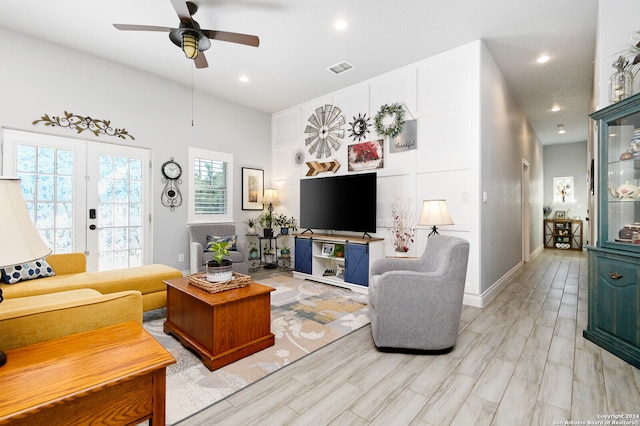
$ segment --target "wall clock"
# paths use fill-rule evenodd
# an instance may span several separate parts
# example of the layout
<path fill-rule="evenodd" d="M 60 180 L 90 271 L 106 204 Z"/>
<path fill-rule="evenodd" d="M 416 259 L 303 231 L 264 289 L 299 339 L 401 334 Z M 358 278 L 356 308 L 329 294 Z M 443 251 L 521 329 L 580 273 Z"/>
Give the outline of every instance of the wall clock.
<path fill-rule="evenodd" d="M 350 127 L 350 134 L 349 136 L 353 138 L 353 141 L 359 141 L 366 138 L 366 134 L 369 133 L 369 128 L 371 125 L 370 118 L 366 117 L 366 112 L 363 116 L 359 113 L 357 119 L 355 116 L 353 117 L 354 121 L 349 123 Z"/>
<path fill-rule="evenodd" d="M 170 208 L 173 211 L 178 206 L 182 205 L 182 197 L 181 192 L 178 186 L 183 181 L 180 179 L 182 172 L 182 168 L 172 157 L 162 165 L 161 172 L 163 176 L 162 181 L 165 185 L 161 195 L 161 200 L 163 205 Z"/>
<path fill-rule="evenodd" d="M 341 113 L 340 108 L 332 105 L 326 105 L 316 109 L 314 114 L 309 117 L 305 132 L 308 136 L 305 140 L 305 144 L 308 148 L 310 154 L 315 154 L 316 158 L 329 157 L 332 150 L 337 151 L 340 146 L 340 139 L 344 137 L 345 130 L 341 128 L 345 122 L 344 116 Z"/>

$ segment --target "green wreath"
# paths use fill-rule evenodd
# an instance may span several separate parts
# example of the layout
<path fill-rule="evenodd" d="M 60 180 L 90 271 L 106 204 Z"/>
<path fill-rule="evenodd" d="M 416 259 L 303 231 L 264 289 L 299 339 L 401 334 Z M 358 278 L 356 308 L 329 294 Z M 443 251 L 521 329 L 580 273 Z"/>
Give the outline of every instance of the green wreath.
<path fill-rule="evenodd" d="M 402 132 L 404 122 L 404 109 L 398 102 L 391 105 L 386 104 L 382 105 L 374 119 L 377 133 L 384 136 L 395 137 Z M 386 116 L 390 116 L 394 117 L 392 123 L 387 126 L 384 125 L 382 121 Z"/>

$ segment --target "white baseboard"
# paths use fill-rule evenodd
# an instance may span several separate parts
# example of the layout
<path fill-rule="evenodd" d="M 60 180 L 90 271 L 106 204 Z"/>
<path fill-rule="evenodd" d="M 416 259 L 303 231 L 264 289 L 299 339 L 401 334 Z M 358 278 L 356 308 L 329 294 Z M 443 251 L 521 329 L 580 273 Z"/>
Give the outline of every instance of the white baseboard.
<path fill-rule="evenodd" d="M 517 274 L 524 264 L 522 261 L 505 274 L 488 289 L 479 295 L 464 293 L 463 304 L 476 307 L 483 308 L 489 305 L 494 298 L 501 292 L 506 284 Z"/>

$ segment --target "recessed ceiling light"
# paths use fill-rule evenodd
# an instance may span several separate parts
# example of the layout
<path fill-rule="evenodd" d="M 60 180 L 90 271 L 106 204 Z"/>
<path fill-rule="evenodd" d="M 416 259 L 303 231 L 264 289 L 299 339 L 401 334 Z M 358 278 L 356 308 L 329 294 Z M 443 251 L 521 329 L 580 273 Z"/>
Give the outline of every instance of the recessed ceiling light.
<path fill-rule="evenodd" d="M 566 133 L 566 131 L 563 124 L 558 124 L 557 126 L 558 130 L 558 134 L 562 134 Z"/>
<path fill-rule="evenodd" d="M 551 109 L 552 112 L 556 112 L 560 110 L 560 106 L 556 104 L 554 104 Z"/>
<path fill-rule="evenodd" d="M 550 60 L 550 56 L 546 55 L 542 55 L 538 57 L 536 61 L 541 64 L 548 62 Z"/>
<path fill-rule="evenodd" d="M 250 81 L 249 77 L 245 75 L 241 75 L 239 78 L 240 81 L 244 83 L 248 83 Z"/>
<path fill-rule="evenodd" d="M 345 30 L 348 26 L 348 22 L 345 20 L 339 19 L 334 22 L 334 28 L 339 31 L 341 31 Z"/>

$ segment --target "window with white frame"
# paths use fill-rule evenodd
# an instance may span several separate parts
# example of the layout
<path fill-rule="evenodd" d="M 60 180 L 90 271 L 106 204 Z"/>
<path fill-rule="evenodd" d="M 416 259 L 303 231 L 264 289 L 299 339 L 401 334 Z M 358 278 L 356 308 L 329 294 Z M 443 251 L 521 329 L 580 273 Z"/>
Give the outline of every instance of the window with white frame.
<path fill-rule="evenodd" d="M 200 223 L 233 222 L 233 155 L 224 153 L 194 148 L 189 148 L 189 206 L 188 219 L 190 223 Z"/>

